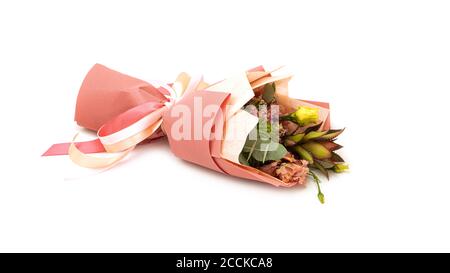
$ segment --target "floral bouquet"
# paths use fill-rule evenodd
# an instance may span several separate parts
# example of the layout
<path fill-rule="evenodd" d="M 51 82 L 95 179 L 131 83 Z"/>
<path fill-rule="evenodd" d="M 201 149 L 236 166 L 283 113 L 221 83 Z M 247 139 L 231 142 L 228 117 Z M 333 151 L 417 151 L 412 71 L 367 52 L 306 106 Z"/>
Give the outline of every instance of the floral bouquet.
<path fill-rule="evenodd" d="M 246 179 L 268 183 L 275 186 L 291 187 L 297 185 L 305 185 L 309 176 L 317 186 L 319 199 L 323 204 L 324 196 L 320 188 L 318 172 L 328 178 L 329 170 L 339 173 L 348 169 L 348 165 L 335 151 L 343 147 L 334 141 L 344 131 L 331 129 L 328 103 L 292 99 L 288 95 L 288 85 L 291 75 L 274 76 L 276 70 L 267 71 L 261 66 L 232 76 L 214 84 L 205 83 L 202 77 L 192 77 L 182 72 L 173 83 L 146 82 L 96 64 L 85 77 L 79 92 L 76 105 L 75 120 L 80 126 L 97 132 L 97 138 L 90 141 L 76 142 L 76 135 L 71 143 L 53 144 L 43 155 L 47 156 L 60 155 L 68 155 L 73 162 L 86 168 L 110 168 L 129 154 L 137 145 L 159 137 L 167 137 L 172 152 L 180 158 L 222 173 Z"/>

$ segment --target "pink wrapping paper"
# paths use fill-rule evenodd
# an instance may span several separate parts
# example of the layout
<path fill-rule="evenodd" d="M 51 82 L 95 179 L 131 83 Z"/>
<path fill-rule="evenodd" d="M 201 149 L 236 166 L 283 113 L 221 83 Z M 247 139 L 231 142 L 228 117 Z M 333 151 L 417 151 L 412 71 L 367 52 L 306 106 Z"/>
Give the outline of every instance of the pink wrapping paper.
<path fill-rule="evenodd" d="M 115 71 L 98 64 L 96 64 L 89 72 L 85 78 L 79 92 L 76 105 L 75 118 L 77 124 L 88 129 L 104 131 L 104 135 L 111 134 L 137 121 L 145 115 L 153 111 L 170 100 L 166 89 L 154 86 L 146 82 Z M 241 178 L 263 182 L 278 186 L 290 187 L 296 185 L 284 183 L 278 179 L 254 168 L 238 164 L 222 157 L 220 152 L 221 148 L 221 140 L 205 138 L 197 140 L 191 135 L 190 140 L 175 140 L 169 132 L 177 117 L 172 116 L 170 110 L 162 114 L 162 131 L 158 130 L 149 137 L 149 139 L 163 136 L 165 131 L 172 152 L 179 158 L 216 171 Z M 183 105 L 195 111 L 195 100 L 201 98 L 202 103 L 200 111 L 209 106 L 213 106 L 223 110 L 229 99 L 229 89 L 222 92 L 211 92 L 206 89 L 187 93 L 176 102 L 177 105 Z M 75 143 L 76 148 L 85 153 L 96 153 L 106 151 L 98 138 L 91 141 Z M 207 118 L 214 121 L 208 129 L 211 135 L 218 130 L 223 130 L 227 120 L 219 112 L 212 117 Z M 61 155 L 68 154 L 70 143 L 54 144 L 44 155 Z M 260 66 L 249 71 L 253 72 L 250 82 L 271 74 Z M 328 103 L 304 101 L 324 108 L 329 109 Z M 140 108 L 139 105 L 148 105 L 143 113 L 133 111 Z M 330 122 L 328 115 L 324 127 L 328 130 Z M 125 112 L 130 112 L 133 114 L 120 115 Z M 204 117 L 202 122 L 208 122 Z M 193 129 L 190 134 L 194 134 Z"/>

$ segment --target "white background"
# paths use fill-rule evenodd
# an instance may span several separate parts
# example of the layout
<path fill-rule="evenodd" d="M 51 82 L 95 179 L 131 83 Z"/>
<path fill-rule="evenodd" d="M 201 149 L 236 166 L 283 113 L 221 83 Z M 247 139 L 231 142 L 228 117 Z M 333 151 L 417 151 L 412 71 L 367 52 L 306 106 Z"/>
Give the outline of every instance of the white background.
<path fill-rule="evenodd" d="M 1 135 L 0 196 L 0 251 L 170 251 L 339 251 L 450 251 L 450 183 L 448 174 L 449 138 L 450 46 L 450 7 L 447 1 L 160 1 L 0 1 L 0 103 Z M 165 140 L 141 146 L 125 161 L 107 172 L 92 175 L 72 165 L 67 157 L 40 158 L 40 154 L 52 143 L 69 141 L 78 130 L 73 121 L 76 96 L 84 74 L 97 62 L 145 80 L 156 79 L 170 81 L 181 71 L 204 74 L 207 80 L 214 81 L 233 73 L 261 64 L 286 64 L 295 74 L 290 86 L 292 97 L 331 102 L 333 127 L 347 127 L 339 142 L 345 146 L 342 154 L 351 164 L 352 171 L 323 183 L 326 205 L 317 202 L 315 187 L 283 189 L 218 174 L 184 162 L 172 155 Z"/>

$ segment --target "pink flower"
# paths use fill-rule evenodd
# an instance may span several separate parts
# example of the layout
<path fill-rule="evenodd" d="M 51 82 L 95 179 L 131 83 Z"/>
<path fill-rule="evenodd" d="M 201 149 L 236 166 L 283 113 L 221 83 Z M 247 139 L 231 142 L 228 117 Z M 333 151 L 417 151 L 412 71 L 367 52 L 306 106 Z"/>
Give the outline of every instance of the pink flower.
<path fill-rule="evenodd" d="M 287 183 L 297 183 L 302 185 L 305 184 L 307 177 L 309 169 L 307 166 L 308 162 L 304 160 L 298 160 L 292 163 L 282 163 L 279 167 L 275 172 L 278 178 L 284 182 Z"/>
<path fill-rule="evenodd" d="M 294 183 L 304 185 L 306 182 L 309 170 L 308 166 L 307 168 L 308 162 L 305 160 L 294 160 L 293 161 L 291 157 L 287 157 L 283 159 L 289 162 L 274 161 L 259 168 L 262 171 L 268 174 L 276 177 L 285 183 Z"/>

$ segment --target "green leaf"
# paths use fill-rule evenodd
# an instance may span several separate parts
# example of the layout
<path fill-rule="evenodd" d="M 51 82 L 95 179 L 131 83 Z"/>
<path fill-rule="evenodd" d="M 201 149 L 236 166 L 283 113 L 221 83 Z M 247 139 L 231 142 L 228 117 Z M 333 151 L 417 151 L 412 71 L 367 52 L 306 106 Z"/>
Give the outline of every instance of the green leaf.
<path fill-rule="evenodd" d="M 264 121 L 265 122 L 262 122 L 260 121 L 261 126 L 258 125 L 258 133 L 257 137 L 262 141 L 270 141 L 271 139 L 271 133 L 270 133 L 272 129 L 271 124 Z"/>
<path fill-rule="evenodd" d="M 332 155 L 331 160 L 335 163 L 344 163 L 345 161 L 341 156 L 334 152 L 332 152 Z"/>
<path fill-rule="evenodd" d="M 299 156 L 305 160 L 307 160 L 311 165 L 314 161 L 312 154 L 300 146 L 295 146 L 293 149 Z"/>
<path fill-rule="evenodd" d="M 335 164 L 332 162 L 328 160 L 320 160 L 316 159 L 315 162 L 316 162 L 322 166 L 326 169 L 331 169 L 335 167 Z"/>
<path fill-rule="evenodd" d="M 344 129 L 334 130 L 330 130 L 324 135 L 317 139 L 321 141 L 326 140 L 330 140 L 334 139 L 338 136 L 343 132 L 345 128 Z"/>
<path fill-rule="evenodd" d="M 276 127 L 279 124 L 272 124 L 268 123 L 264 120 L 260 120 L 258 124 L 251 132 L 247 138 L 246 142 L 241 153 L 244 157 L 239 161 L 243 164 L 247 163 L 251 166 L 255 166 L 261 163 L 265 163 L 266 161 L 277 160 L 281 159 L 287 154 L 287 150 L 282 144 L 278 143 L 278 135 L 273 136 L 271 133 L 272 129 L 274 129 L 274 133 L 277 132 Z M 250 139 L 250 137 L 255 138 L 257 139 Z"/>
<path fill-rule="evenodd" d="M 252 154 L 252 157 L 256 160 L 263 163 L 267 161 L 276 160 L 278 160 L 282 158 L 286 155 L 287 151 L 285 147 L 279 143 L 273 142 L 266 142 L 262 143 L 259 143 L 255 149 Z"/>
<path fill-rule="evenodd" d="M 311 153 L 315 158 L 320 159 L 324 159 L 331 158 L 332 155 L 330 151 L 325 147 L 319 143 L 317 143 L 312 141 L 301 145 L 303 146 L 302 147 Z"/>
<path fill-rule="evenodd" d="M 331 151 L 335 151 L 340 149 L 344 147 L 332 141 L 328 141 L 322 142 L 323 141 L 319 142 L 322 146 L 324 146 L 327 150 Z"/>
<path fill-rule="evenodd" d="M 256 146 L 256 140 L 253 140 L 247 139 L 245 144 L 244 145 L 242 152 L 249 153 L 251 153 L 254 149 L 255 144 Z"/>
<path fill-rule="evenodd" d="M 328 179 L 329 179 L 329 175 L 328 170 L 324 168 L 321 164 L 316 161 L 315 160 L 314 164 L 311 165 L 312 167 L 317 169 L 318 170 Z"/>
<path fill-rule="evenodd" d="M 250 159 L 255 148 L 256 147 L 259 136 L 258 133 L 258 124 L 249 134 L 247 137 L 246 143 L 244 145 L 243 149 L 241 153 L 247 153 L 246 161 L 248 162 Z M 250 137 L 255 138 L 256 136 L 256 139 L 250 139 Z"/>
<path fill-rule="evenodd" d="M 305 135 L 304 133 L 300 133 L 302 134 L 291 135 L 293 136 L 289 136 L 285 139 L 290 140 L 294 142 L 297 143 L 301 141 L 302 141 L 302 140 Z"/>
<path fill-rule="evenodd" d="M 326 134 L 326 131 L 321 131 L 323 132 L 317 131 L 312 131 L 308 133 L 307 133 L 302 140 L 303 142 L 307 142 L 308 140 L 312 140 L 320 137 Z"/>
<path fill-rule="evenodd" d="M 239 156 L 239 162 L 243 165 L 250 166 L 250 165 L 247 158 L 248 155 L 244 154 L 246 153 L 241 152 Z"/>
<path fill-rule="evenodd" d="M 312 131 L 317 131 L 322 126 L 322 122 L 318 122 L 320 123 L 308 125 L 301 128 L 303 129 L 300 131 L 306 134 Z"/>
<path fill-rule="evenodd" d="M 263 100 L 267 103 L 271 103 L 274 99 L 276 89 L 275 88 L 275 83 L 271 83 L 273 84 L 266 84 L 264 87 L 264 91 L 262 95 Z"/>

